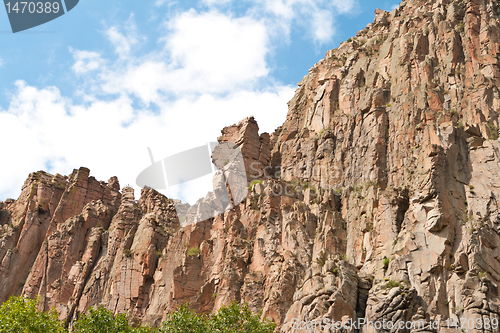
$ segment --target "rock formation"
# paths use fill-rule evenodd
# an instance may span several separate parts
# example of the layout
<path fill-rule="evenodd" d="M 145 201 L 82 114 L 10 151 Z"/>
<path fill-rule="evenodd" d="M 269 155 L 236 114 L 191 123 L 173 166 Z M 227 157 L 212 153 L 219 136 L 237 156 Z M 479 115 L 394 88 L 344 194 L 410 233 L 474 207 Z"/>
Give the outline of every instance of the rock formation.
<path fill-rule="evenodd" d="M 461 317 L 484 323 L 500 319 L 500 145 L 499 136 L 500 94 L 500 3 L 492 0 L 407 0 L 391 13 L 376 10 L 374 22 L 334 50 L 313 67 L 300 83 L 284 123 L 274 134 L 259 134 L 256 121 L 251 117 L 224 129 L 218 141 L 238 144 L 243 154 L 250 189 L 244 202 L 214 218 L 182 228 L 175 212 L 175 203 L 152 189 L 144 189 L 136 203 L 131 187 L 120 190 L 117 178 L 98 183 L 84 167 L 67 177 L 38 172 L 29 176 L 18 199 L 0 203 L 0 302 L 14 294 L 41 295 L 44 309 L 55 307 L 68 324 L 80 313 L 99 303 L 116 312 L 127 312 L 133 320 L 159 325 L 166 314 L 187 301 L 197 311 L 210 312 L 233 300 L 249 302 L 250 308 L 278 322 L 281 332 L 292 332 L 294 320 L 304 321 L 364 319 L 389 322 L 423 321 L 422 329 L 378 329 L 366 326 L 363 332 L 461 332 L 450 326 Z M 500 332 L 499 328 L 474 329 L 467 323 L 466 332 Z M 325 328 L 323 332 L 350 331 Z M 432 326 L 439 319 L 439 329 Z"/>

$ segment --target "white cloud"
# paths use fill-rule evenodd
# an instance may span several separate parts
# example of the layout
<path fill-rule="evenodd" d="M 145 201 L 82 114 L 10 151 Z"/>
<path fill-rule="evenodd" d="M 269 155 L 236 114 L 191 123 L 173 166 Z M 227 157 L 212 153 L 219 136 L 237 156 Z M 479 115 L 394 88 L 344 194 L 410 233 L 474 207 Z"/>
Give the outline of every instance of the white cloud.
<path fill-rule="evenodd" d="M 333 25 L 331 13 L 327 12 L 317 12 L 312 15 L 314 19 L 311 23 L 312 23 L 312 29 L 314 33 L 314 37 L 318 42 L 323 43 L 330 41 L 334 34 L 334 30 Z"/>
<path fill-rule="evenodd" d="M 4 61 L 1 57 L 0 59 L 0 67 L 3 67 L 4 63 Z"/>
<path fill-rule="evenodd" d="M 334 26 L 336 18 L 340 15 L 351 14 L 356 11 L 358 4 L 358 0 L 242 0 L 251 7 L 247 13 L 254 18 L 265 22 L 269 31 L 275 33 L 273 37 L 288 40 L 291 31 L 293 26 L 301 26 L 314 41 L 320 43 L 326 43 L 330 42 L 335 32 Z M 231 0 L 202 0 L 208 7 L 221 9 L 228 8 L 227 4 L 231 2 Z M 232 0 L 235 2 L 240 0 Z"/>
<path fill-rule="evenodd" d="M 391 6 L 389 11 L 391 11 L 399 7 L 401 5 L 398 3 L 396 4 L 394 4 Z"/>
<path fill-rule="evenodd" d="M 114 47 L 116 52 L 120 58 L 124 58 L 128 57 L 133 46 L 138 43 L 139 39 L 137 32 L 137 28 L 133 14 L 131 14 L 129 18 L 124 25 L 125 34 L 120 31 L 116 26 L 110 27 L 105 33 L 105 34 Z"/>
<path fill-rule="evenodd" d="M 136 43 L 136 40 L 132 37 L 127 37 L 120 33 L 116 27 L 111 27 L 106 31 L 106 35 L 113 44 L 115 48 L 115 51 L 119 56 L 124 57 L 129 55 L 132 45 Z"/>
<path fill-rule="evenodd" d="M 168 25 L 168 34 L 161 39 L 163 48 L 140 59 L 134 59 L 125 63 L 117 63 L 115 67 L 103 70 L 102 90 L 108 93 L 129 93 L 139 98 L 144 102 L 161 104 L 162 94 L 172 94 L 176 95 L 208 93 L 225 93 L 244 88 L 252 89 L 259 80 L 266 77 L 270 73 L 265 60 L 269 52 L 267 31 L 263 23 L 250 18 L 233 18 L 217 12 L 199 13 L 192 10 L 175 17 Z"/>
<path fill-rule="evenodd" d="M 78 99 L 62 96 L 57 87 L 36 88 L 23 81 L 16 82 L 16 91 L 5 110 L 0 109 L 0 142 L 12 142 L 1 152 L 7 156 L 16 156 L 16 163 L 0 164 L 0 200 L 18 195 L 22 184 L 30 172 L 44 170 L 66 174 L 81 166 L 89 167 L 96 179 L 105 180 L 114 175 L 118 176 L 122 185 L 129 184 L 134 185 L 136 177 L 150 162 L 146 147 L 152 147 L 157 159 L 216 140 L 222 128 L 235 123 L 248 116 L 255 116 L 262 131 L 271 132 L 285 121 L 287 110 L 287 103 L 293 96 L 295 88 L 275 82 L 270 77 L 266 59 L 271 49 L 270 27 L 265 20 L 254 17 L 237 17 L 214 10 L 202 14 L 193 10 L 180 14 L 171 20 L 157 49 L 142 56 L 136 56 L 141 39 L 133 23 L 127 22 L 129 28 L 113 26 L 106 29 L 105 35 L 115 49 L 119 59 L 114 61 L 92 50 L 70 50 L 73 56 L 72 73 L 80 78 Z"/>
<path fill-rule="evenodd" d="M 265 57 L 268 51 L 267 45 L 268 41 L 266 29 L 263 23 L 249 18 L 233 18 L 214 12 L 199 14 L 192 10 L 178 17 L 170 26 L 172 33 L 166 40 L 166 48 L 172 58 L 174 64 L 180 66 L 180 70 L 175 71 L 174 76 L 186 85 L 188 89 L 205 89 L 209 87 L 214 90 L 226 90 L 236 85 L 262 77 L 268 74 Z"/>
<path fill-rule="evenodd" d="M 73 53 L 73 57 L 75 61 L 74 65 L 72 66 L 72 70 L 77 74 L 85 74 L 89 72 L 97 70 L 103 65 L 103 61 L 99 53 L 95 52 L 74 50 L 71 47 L 69 51 Z"/>
<path fill-rule="evenodd" d="M 208 5 L 223 5 L 227 4 L 231 2 L 231 0 L 203 0 L 201 1 Z"/>
<path fill-rule="evenodd" d="M 216 139 L 223 127 L 237 122 L 247 116 L 254 115 L 258 121 L 262 131 L 271 131 L 285 119 L 287 110 L 286 103 L 293 95 L 293 87 L 280 87 L 274 90 L 258 92 L 246 91 L 236 92 L 223 98 L 205 94 L 195 99 L 182 99 L 166 105 L 161 111 L 156 113 L 146 110 L 135 110 L 131 99 L 123 97 L 108 101 L 95 101 L 87 105 L 82 105 L 61 96 L 59 90 L 54 87 L 39 89 L 29 86 L 20 80 L 16 83 L 17 91 L 7 110 L 0 110 L 0 141 L 13 143 L 6 146 L 2 152 L 6 156 L 16 156 L 16 163 L 5 163 L 0 166 L 1 199 L 8 197 L 17 197 L 22 183 L 30 172 L 47 169 L 47 163 L 51 164 L 54 172 L 69 174 L 75 167 L 88 166 L 97 179 L 105 180 L 114 175 L 118 176 L 122 185 L 128 184 L 135 185 L 135 177 L 150 164 L 146 147 L 152 147 L 157 160 L 178 152 L 195 147 Z"/>

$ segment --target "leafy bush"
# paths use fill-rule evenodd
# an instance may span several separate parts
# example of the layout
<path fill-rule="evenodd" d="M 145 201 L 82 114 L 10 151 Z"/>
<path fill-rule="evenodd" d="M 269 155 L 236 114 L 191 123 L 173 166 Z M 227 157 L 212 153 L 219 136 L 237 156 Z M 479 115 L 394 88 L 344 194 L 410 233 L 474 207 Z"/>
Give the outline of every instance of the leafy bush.
<path fill-rule="evenodd" d="M 166 316 L 161 328 L 155 328 L 147 326 L 132 327 L 129 323 L 129 318 L 124 314 L 115 315 L 109 310 L 102 306 L 89 309 L 88 313 L 81 315 L 74 324 L 73 333 L 273 333 L 277 324 L 268 320 L 260 321 L 259 316 L 253 314 L 246 305 L 240 305 L 233 303 L 229 306 L 224 306 L 215 314 L 210 315 L 198 314 L 189 308 L 187 303 L 176 311 Z M 44 312 L 37 309 L 38 299 L 34 300 L 23 297 L 12 297 L 0 307 L 0 333 L 69 333 L 64 327 L 63 322 L 57 319 L 58 315 L 56 311 Z"/>
<path fill-rule="evenodd" d="M 385 259 L 384 257 L 383 264 L 386 269 L 387 268 L 389 264 L 390 260 L 390 259 L 386 257 Z"/>
<path fill-rule="evenodd" d="M 175 312 L 167 316 L 166 320 L 164 321 L 160 332 L 165 333 L 273 333 L 277 325 L 269 320 L 260 321 L 258 315 L 253 315 L 246 305 L 239 305 L 233 302 L 230 306 L 224 306 L 215 314 L 209 316 L 197 314 L 189 308 L 187 304 L 183 305 Z"/>
<path fill-rule="evenodd" d="M 201 251 L 200 250 L 200 249 L 196 247 L 192 247 L 188 249 L 187 254 L 189 256 L 195 256 L 199 255 Z"/>
<path fill-rule="evenodd" d="M 249 186 L 249 191 L 252 191 L 254 185 L 257 184 L 261 184 L 264 182 L 261 180 L 254 180 Z"/>
<path fill-rule="evenodd" d="M 134 328 L 130 326 L 127 316 L 123 314 L 114 315 L 113 312 L 101 306 L 97 308 L 90 308 L 87 314 L 83 314 L 75 323 L 74 333 L 100 333 L 104 332 L 109 333 L 144 333 L 155 332 L 155 329 L 148 327 L 142 327 Z"/>
<path fill-rule="evenodd" d="M 211 316 L 208 322 L 209 332 L 232 333 L 270 333 L 275 331 L 276 324 L 267 319 L 262 322 L 259 320 L 259 316 L 253 315 L 246 305 L 239 305 L 233 302 L 229 307 L 223 306 L 218 312 L 218 313 Z"/>
<path fill-rule="evenodd" d="M 319 254 L 318 252 L 318 257 L 316 259 L 316 263 L 322 267 L 324 266 L 328 258 L 328 254 L 323 251 L 322 250 Z"/>
<path fill-rule="evenodd" d="M 396 281 L 390 280 L 389 280 L 384 287 L 384 289 L 391 289 L 395 287 L 403 288 L 402 287 L 404 286 L 400 285 L 402 284 Z"/>
<path fill-rule="evenodd" d="M 0 308 L 0 333 L 64 333 L 66 331 L 62 322 L 58 320 L 58 313 L 54 310 L 47 312 L 39 311 L 37 307 L 39 299 L 30 299 L 23 297 L 11 297 L 9 300 L 3 303 Z"/>
<path fill-rule="evenodd" d="M 125 257 L 130 258 L 131 258 L 133 254 L 131 250 L 129 249 L 124 249 L 124 251 L 123 252 Z"/>
<path fill-rule="evenodd" d="M 160 332 L 169 333 L 185 333 L 189 332 L 194 333 L 202 333 L 207 332 L 207 325 L 208 317 L 205 315 L 201 315 L 194 312 L 193 310 L 189 309 L 188 304 L 185 304 L 176 311 L 168 315 L 162 325 Z"/>

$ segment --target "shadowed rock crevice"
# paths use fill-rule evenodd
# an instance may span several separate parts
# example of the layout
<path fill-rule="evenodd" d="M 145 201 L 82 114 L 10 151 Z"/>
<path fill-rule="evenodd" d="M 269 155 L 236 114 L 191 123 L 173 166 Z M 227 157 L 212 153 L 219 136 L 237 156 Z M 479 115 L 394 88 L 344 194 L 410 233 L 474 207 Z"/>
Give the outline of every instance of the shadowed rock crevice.
<path fill-rule="evenodd" d="M 397 208 L 396 213 L 396 223 L 397 233 L 401 232 L 401 227 L 405 217 L 406 213 L 408 210 L 410 206 L 410 202 L 409 191 L 408 189 L 403 189 L 397 193 L 397 197 L 395 199 L 395 204 Z"/>

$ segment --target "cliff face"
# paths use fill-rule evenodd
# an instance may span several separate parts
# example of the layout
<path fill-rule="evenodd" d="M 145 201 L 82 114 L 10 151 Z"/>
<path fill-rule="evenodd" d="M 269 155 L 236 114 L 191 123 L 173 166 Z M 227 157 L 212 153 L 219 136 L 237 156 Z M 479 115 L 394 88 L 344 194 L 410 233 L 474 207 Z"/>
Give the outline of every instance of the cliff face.
<path fill-rule="evenodd" d="M 151 189 L 144 189 L 136 203 L 131 187 L 121 190 L 115 177 L 104 183 L 89 177 L 89 169 L 81 168 L 68 177 L 38 172 L 30 175 L 18 200 L 0 203 L 0 302 L 12 294 L 41 295 L 45 309 L 55 307 L 68 324 L 80 313 L 101 302 L 112 311 L 129 313 L 134 320 L 159 324 L 166 313 L 188 301 L 198 311 L 209 312 L 233 300 L 248 302 L 253 310 L 260 310 L 280 324 L 281 331 L 290 333 L 292 320 L 365 318 L 372 321 L 443 320 L 450 318 L 499 319 L 500 247 L 500 144 L 498 131 L 500 108 L 500 3 L 489 0 L 405 1 L 391 13 L 377 10 L 374 22 L 317 63 L 300 83 L 285 122 L 275 133 L 258 135 L 258 127 L 253 117 L 224 129 L 218 141 L 237 143 L 243 153 L 250 189 L 245 201 L 213 219 L 182 227 L 176 215 L 174 202 Z M 422 332 L 436 331 L 427 325 Z"/>

